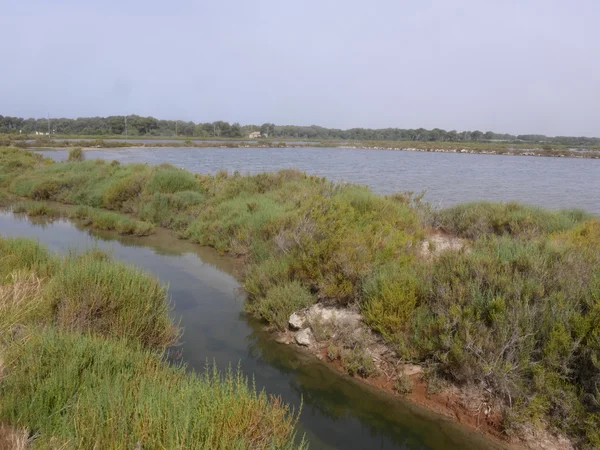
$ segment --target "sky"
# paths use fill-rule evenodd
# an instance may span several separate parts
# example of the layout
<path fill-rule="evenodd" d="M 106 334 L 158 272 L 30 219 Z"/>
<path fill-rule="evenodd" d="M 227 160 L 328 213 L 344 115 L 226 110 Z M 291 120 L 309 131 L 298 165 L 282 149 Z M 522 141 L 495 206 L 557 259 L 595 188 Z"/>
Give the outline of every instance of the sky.
<path fill-rule="evenodd" d="M 274 123 L 342 128 L 365 127 L 434 128 L 556 135 L 600 136 L 600 1 L 596 0 L 308 0 L 223 0 L 217 1 L 157 0 L 0 0 L 0 114 L 24 117 L 77 117 L 135 114 L 200 122 L 222 120 L 244 124 Z"/>

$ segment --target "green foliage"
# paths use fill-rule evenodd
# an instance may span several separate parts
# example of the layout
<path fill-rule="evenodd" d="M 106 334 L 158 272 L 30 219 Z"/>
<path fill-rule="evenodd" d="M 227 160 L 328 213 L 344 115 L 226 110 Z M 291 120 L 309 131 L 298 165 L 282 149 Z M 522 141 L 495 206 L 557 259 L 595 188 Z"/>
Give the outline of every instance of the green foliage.
<path fill-rule="evenodd" d="M 69 150 L 67 161 L 82 161 L 84 158 L 83 150 L 79 146 Z"/>
<path fill-rule="evenodd" d="M 0 386 L 0 394 L 3 400 L 0 409 L 2 419 L 36 431 L 35 448 L 103 448 L 107 449 L 136 448 L 251 449 L 281 449 L 304 448 L 304 444 L 294 445 L 295 415 L 277 399 L 254 391 L 240 372 L 221 375 L 209 368 L 204 375 L 187 374 L 184 368 L 168 367 L 157 355 L 117 340 L 106 340 L 91 336 L 61 332 L 49 329 L 39 329 L 29 334 L 28 338 L 9 347 L 5 360 L 13 362 Z"/>
<path fill-rule="evenodd" d="M 45 297 L 52 305 L 55 315 L 55 324 L 62 329 L 72 331 L 97 333 L 103 336 L 122 339 L 126 338 L 150 348 L 163 349 L 175 342 L 178 332 L 169 319 L 170 307 L 166 300 L 166 292 L 153 277 L 137 269 L 111 260 L 102 253 L 93 251 L 80 255 L 67 258 L 54 274 L 45 291 Z"/>
<path fill-rule="evenodd" d="M 536 207 L 523 205 L 516 202 L 500 203 L 478 202 L 458 205 L 438 212 L 433 216 L 433 225 L 442 228 L 446 231 L 460 236 L 473 239 L 493 234 L 529 237 L 567 230 L 592 217 L 581 210 L 564 210 L 555 212 Z"/>
<path fill-rule="evenodd" d="M 288 320 L 291 314 L 298 310 L 309 306 L 315 303 L 315 299 L 307 289 L 298 282 L 294 281 L 278 284 L 268 289 L 265 296 L 259 298 L 248 304 L 248 310 L 281 330 L 287 329 Z"/>
<path fill-rule="evenodd" d="M 412 317 L 419 298 L 419 281 L 415 274 L 401 267 L 392 265 L 383 267 L 366 280 L 364 287 L 364 301 L 362 305 L 362 313 L 367 324 L 382 334 L 387 339 L 392 341 L 396 333 L 409 329 Z"/>
<path fill-rule="evenodd" d="M 101 230 L 114 231 L 124 235 L 146 236 L 152 234 L 155 228 L 151 223 L 135 220 L 121 214 L 101 210 L 85 206 L 81 206 L 74 209 L 70 212 L 69 217 L 76 219 L 93 228 Z"/>
<path fill-rule="evenodd" d="M 24 213 L 30 216 L 38 216 L 55 217 L 60 215 L 59 211 L 55 208 L 46 204 L 39 202 L 19 202 L 13 206 L 12 211 L 15 213 Z"/>
<path fill-rule="evenodd" d="M 413 383 L 411 379 L 407 374 L 401 373 L 398 377 L 395 383 L 395 390 L 402 395 L 406 395 L 412 392 L 413 388 Z"/>
<path fill-rule="evenodd" d="M 151 193 L 156 193 L 171 194 L 182 191 L 194 191 L 199 188 L 199 184 L 194 175 L 189 172 L 182 169 L 178 169 L 165 163 L 153 172 L 146 186 L 146 190 Z"/>
<path fill-rule="evenodd" d="M 124 203 L 135 198 L 141 194 L 145 180 L 142 176 L 135 174 L 124 178 L 123 178 L 111 184 L 104 193 L 102 199 L 104 203 L 101 205 L 109 209 L 121 209 Z"/>
<path fill-rule="evenodd" d="M 27 272 L 34 272 L 40 276 L 45 277 L 54 272 L 56 261 L 48 253 L 46 249 L 37 242 L 27 239 L 17 238 L 9 239 L 0 237 L 0 284 L 5 283 L 9 276 L 14 272 L 24 271 Z"/>
<path fill-rule="evenodd" d="M 345 370 L 351 375 L 358 375 L 365 378 L 376 375 L 377 371 L 372 356 L 362 347 L 357 345 L 351 348 L 345 348 L 341 350 L 341 357 Z"/>

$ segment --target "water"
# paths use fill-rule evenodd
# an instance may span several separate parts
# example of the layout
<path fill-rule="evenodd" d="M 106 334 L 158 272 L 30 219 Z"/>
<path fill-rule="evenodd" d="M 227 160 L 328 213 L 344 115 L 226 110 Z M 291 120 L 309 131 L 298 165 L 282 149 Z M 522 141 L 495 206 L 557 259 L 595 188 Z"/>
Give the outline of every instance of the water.
<path fill-rule="evenodd" d="M 299 434 L 306 434 L 311 449 L 395 449 L 412 450 L 489 449 L 501 447 L 475 432 L 403 401 L 373 390 L 346 376 L 341 375 L 313 357 L 294 347 L 275 343 L 270 335 L 262 331 L 262 326 L 243 314 L 240 286 L 233 276 L 232 260 L 209 249 L 176 239 L 168 232 L 159 229 L 155 235 L 143 238 L 121 237 L 109 232 L 92 232 L 63 220 L 52 221 L 35 220 L 0 212 L 0 234 L 7 236 L 22 236 L 37 239 L 50 249 L 64 254 L 69 250 L 83 250 L 94 246 L 111 253 L 114 257 L 150 271 L 170 286 L 169 291 L 175 306 L 173 314 L 180 319 L 184 330 L 182 356 L 192 369 L 203 370 L 206 361 L 215 361 L 220 368 L 238 364 L 246 374 L 253 376 L 259 389 L 278 395 L 297 408 L 303 398 L 303 409 L 299 426 Z"/>
<path fill-rule="evenodd" d="M 332 148 L 294 148 L 290 149 L 258 148 L 130 148 L 86 151 L 86 157 L 129 162 L 146 162 L 153 165 L 168 162 L 195 172 L 214 173 L 221 169 L 254 173 L 292 167 L 333 180 L 364 184 L 381 194 L 404 191 L 427 192 L 426 199 L 436 206 L 446 207 L 457 203 L 480 200 L 501 201 L 516 200 L 549 208 L 581 208 L 600 215 L 600 159 L 586 159 L 514 156 L 369 150 Z M 41 151 L 47 156 L 60 160 L 66 159 L 66 150 Z"/>

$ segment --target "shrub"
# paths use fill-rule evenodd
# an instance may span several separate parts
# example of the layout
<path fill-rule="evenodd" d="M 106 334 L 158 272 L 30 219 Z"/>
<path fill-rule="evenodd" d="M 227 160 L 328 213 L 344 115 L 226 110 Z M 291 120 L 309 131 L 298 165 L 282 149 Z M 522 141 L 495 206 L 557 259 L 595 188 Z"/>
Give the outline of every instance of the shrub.
<path fill-rule="evenodd" d="M 82 148 L 78 147 L 77 147 L 70 150 L 69 151 L 67 160 L 72 162 L 75 161 L 82 161 L 84 160 L 84 156 Z"/>
<path fill-rule="evenodd" d="M 493 234 L 498 235 L 533 236 L 567 230 L 590 218 L 590 215 L 580 210 L 548 211 L 537 207 L 520 204 L 516 202 L 501 203 L 479 202 L 458 205 L 438 212 L 434 215 L 433 224 L 459 236 L 474 239 L 479 237 Z"/>
<path fill-rule="evenodd" d="M 286 329 L 290 315 L 296 311 L 314 304 L 315 300 L 308 290 L 296 281 L 291 281 L 274 286 L 269 289 L 264 297 L 259 298 L 248 304 L 249 310 L 269 323 L 281 330 Z"/>
<path fill-rule="evenodd" d="M 367 324 L 374 329 L 378 331 L 389 340 L 394 340 L 394 335 L 408 329 L 419 298 L 419 281 L 415 274 L 405 268 L 393 265 L 382 268 L 372 274 L 364 283 L 364 298 L 361 310 Z"/>
<path fill-rule="evenodd" d="M 341 357 L 345 370 L 351 375 L 358 375 L 365 378 L 376 375 L 377 371 L 372 357 L 362 346 L 356 346 L 352 348 L 345 348 L 341 350 Z"/>
<path fill-rule="evenodd" d="M 51 180 L 43 181 L 33 186 L 32 190 L 29 194 L 30 197 L 36 200 L 49 200 L 56 199 L 57 195 L 65 188 L 65 185 L 61 182 L 52 178 Z"/>
<path fill-rule="evenodd" d="M 47 289 L 47 297 L 55 305 L 57 326 L 69 331 L 92 332 L 105 336 L 119 339 L 126 338 L 150 348 L 162 349 L 174 342 L 178 334 L 177 328 L 172 324 L 169 318 L 170 307 L 166 300 L 166 291 L 156 280 L 140 270 L 108 259 L 94 252 L 67 259 L 60 269 L 52 278 Z"/>
<path fill-rule="evenodd" d="M 0 285 L 4 282 L 6 278 L 16 271 L 22 271 L 33 272 L 42 277 L 48 276 L 54 271 L 56 263 L 55 259 L 50 256 L 45 248 L 38 243 L 32 240 L 19 238 L 4 238 L 0 237 Z"/>
<path fill-rule="evenodd" d="M 411 379 L 407 374 L 401 373 L 396 380 L 394 387 L 396 391 L 402 395 L 405 395 L 411 393 L 413 389 L 413 383 Z"/>
<path fill-rule="evenodd" d="M 187 171 L 173 167 L 173 166 L 164 165 L 155 169 L 148 182 L 146 188 L 151 193 L 155 193 L 172 194 L 181 191 L 195 191 L 200 187 L 194 175 Z"/>
<path fill-rule="evenodd" d="M 116 210 L 121 209 L 124 203 L 138 196 L 142 191 L 145 179 L 142 175 L 134 174 L 116 181 L 110 185 L 103 195 L 103 206 L 109 209 L 114 209 Z"/>

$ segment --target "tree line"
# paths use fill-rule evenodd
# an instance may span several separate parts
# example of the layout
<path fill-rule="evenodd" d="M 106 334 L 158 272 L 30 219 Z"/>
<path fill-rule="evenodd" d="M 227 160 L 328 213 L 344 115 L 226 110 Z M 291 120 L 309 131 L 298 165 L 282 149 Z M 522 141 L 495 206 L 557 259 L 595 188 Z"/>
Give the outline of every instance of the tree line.
<path fill-rule="evenodd" d="M 600 146 L 600 138 L 560 136 L 552 137 L 537 134 L 517 135 L 487 131 L 463 131 L 419 128 L 415 129 L 390 128 L 376 129 L 363 128 L 339 129 L 316 126 L 276 125 L 272 123 L 265 123 L 261 125 L 243 125 L 221 121 L 197 123 L 191 121 L 165 120 L 135 115 L 124 116 L 65 118 L 21 118 L 0 115 L 0 133 L 32 134 L 36 132 L 65 135 L 92 135 L 153 136 L 181 136 L 201 138 L 246 138 L 251 131 L 260 131 L 263 137 L 286 139 L 338 140 L 434 141 L 447 142 L 508 141 L 556 144 L 575 146 Z"/>

